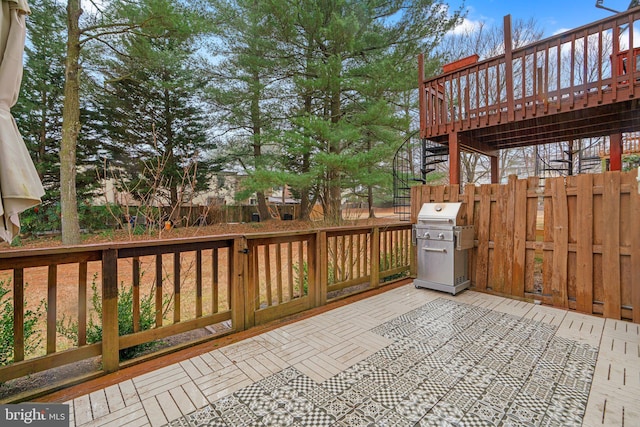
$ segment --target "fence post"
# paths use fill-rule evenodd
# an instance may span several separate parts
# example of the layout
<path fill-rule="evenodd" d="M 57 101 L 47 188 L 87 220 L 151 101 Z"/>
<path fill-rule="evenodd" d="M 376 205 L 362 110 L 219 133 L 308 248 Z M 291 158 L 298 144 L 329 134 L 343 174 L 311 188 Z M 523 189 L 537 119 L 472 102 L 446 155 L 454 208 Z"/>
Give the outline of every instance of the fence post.
<path fill-rule="evenodd" d="M 232 259 L 229 260 L 229 267 L 233 270 L 229 276 L 232 281 L 231 286 L 232 291 L 230 307 L 232 311 L 232 325 L 236 332 L 246 329 L 246 316 L 249 314 L 245 312 L 247 289 L 247 266 L 248 262 L 247 243 L 245 236 L 239 236 L 234 239 L 232 247 L 229 248 L 229 255 Z"/>
<path fill-rule="evenodd" d="M 373 227 L 371 236 L 370 269 L 371 269 L 370 276 L 370 286 L 373 288 L 378 287 L 380 283 L 380 232 L 379 227 Z"/>
<path fill-rule="evenodd" d="M 105 249 L 102 254 L 102 363 L 104 372 L 108 373 L 117 371 L 119 367 L 119 345 L 118 322 L 118 287 L 117 283 L 118 277 L 118 269 L 117 264 L 118 254 L 116 249 Z"/>

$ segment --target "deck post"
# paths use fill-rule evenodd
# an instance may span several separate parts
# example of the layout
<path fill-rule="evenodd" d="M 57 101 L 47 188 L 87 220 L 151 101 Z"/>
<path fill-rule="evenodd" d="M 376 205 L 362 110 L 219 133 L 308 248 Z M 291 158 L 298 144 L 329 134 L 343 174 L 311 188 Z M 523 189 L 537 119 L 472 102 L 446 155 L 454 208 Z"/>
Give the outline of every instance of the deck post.
<path fill-rule="evenodd" d="M 609 171 L 620 171 L 622 164 L 622 133 L 614 133 L 610 135 L 610 164 Z"/>
<path fill-rule="evenodd" d="M 379 227 L 373 227 L 371 231 L 370 264 L 370 288 L 377 288 L 380 284 L 380 231 Z"/>
<path fill-rule="evenodd" d="M 418 85 L 419 107 L 419 111 L 422 113 L 419 115 L 420 125 L 420 137 L 425 139 L 426 135 L 426 128 L 427 124 L 426 117 L 426 101 L 425 97 L 426 95 L 424 87 L 424 58 L 423 54 L 418 54 Z"/>
<path fill-rule="evenodd" d="M 458 134 L 457 132 L 450 132 L 449 135 L 449 181 L 450 185 L 460 184 L 460 148 Z"/>
<path fill-rule="evenodd" d="M 118 296 L 118 251 L 115 249 L 105 249 L 102 255 L 102 362 L 102 366 L 105 373 L 116 372 L 119 367 L 119 339 L 118 316 L 118 308 L 117 304 Z"/>
<path fill-rule="evenodd" d="M 326 305 L 327 301 L 328 271 L 328 239 L 326 231 L 319 231 L 316 236 L 317 248 L 316 254 L 317 258 L 316 262 L 317 268 L 316 276 L 317 286 L 316 306 Z"/>
<path fill-rule="evenodd" d="M 248 282 L 249 254 L 246 236 L 235 237 L 232 245 L 229 249 L 229 267 L 233 270 L 229 272 L 229 280 L 231 280 L 231 287 L 232 291 L 230 297 L 231 300 L 229 306 L 232 312 L 232 326 L 236 332 L 247 329 L 247 324 L 252 325 L 253 315 L 250 305 L 251 298 L 248 294 Z"/>
<path fill-rule="evenodd" d="M 515 115 L 514 93 L 513 78 L 513 63 L 512 40 L 511 16 L 507 14 L 504 18 L 504 30 L 503 28 L 504 36 L 505 60 L 505 78 L 507 102 L 507 116 L 509 121 L 515 121 Z"/>
<path fill-rule="evenodd" d="M 490 156 L 491 181 L 492 184 L 496 184 L 499 183 L 499 164 L 498 157 L 497 155 L 495 156 Z"/>

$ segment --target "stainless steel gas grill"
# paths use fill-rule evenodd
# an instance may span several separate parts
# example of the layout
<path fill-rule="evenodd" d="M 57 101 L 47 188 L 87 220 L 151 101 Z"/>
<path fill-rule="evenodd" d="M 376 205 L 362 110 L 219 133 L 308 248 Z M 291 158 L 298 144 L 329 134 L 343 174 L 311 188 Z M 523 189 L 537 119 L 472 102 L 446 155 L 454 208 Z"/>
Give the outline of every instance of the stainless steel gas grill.
<path fill-rule="evenodd" d="M 416 288 L 425 288 L 447 292 L 454 294 L 469 287 L 470 281 L 467 275 L 467 250 L 474 246 L 474 227 L 458 225 L 461 219 L 460 203 L 424 203 L 417 218 L 418 223 L 413 226 L 414 242 L 417 246 L 417 277 L 414 281 Z"/>

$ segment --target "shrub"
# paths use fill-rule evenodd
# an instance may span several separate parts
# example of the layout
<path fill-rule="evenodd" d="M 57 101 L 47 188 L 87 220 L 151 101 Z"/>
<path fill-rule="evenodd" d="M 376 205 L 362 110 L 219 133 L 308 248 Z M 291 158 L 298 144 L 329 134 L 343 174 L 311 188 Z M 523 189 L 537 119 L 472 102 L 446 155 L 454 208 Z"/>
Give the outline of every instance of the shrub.
<path fill-rule="evenodd" d="M 0 366 L 4 366 L 13 362 L 14 352 L 14 314 L 13 299 L 7 295 L 11 292 L 9 287 L 10 281 L 7 282 L 5 287 L 5 281 L 0 281 Z M 39 347 L 42 341 L 42 337 L 37 325 L 44 312 L 44 301 L 41 301 L 36 310 L 26 309 L 26 304 L 25 302 L 24 321 L 24 351 L 25 355 L 34 353 Z"/>
<path fill-rule="evenodd" d="M 295 285 L 294 290 L 294 294 L 297 293 L 301 296 L 305 296 L 308 295 L 308 265 L 306 261 L 303 262 L 302 272 L 300 270 L 298 264 L 293 264 L 292 267 L 295 273 L 294 280 Z M 302 278 L 303 288 L 301 293 L 299 288 L 300 280 L 300 274 L 302 273 Z M 293 299 L 293 295 L 291 295 L 290 298 Z"/>
<path fill-rule="evenodd" d="M 134 332 L 133 308 L 133 287 L 125 287 L 121 282 L 118 298 L 117 308 L 118 314 L 118 332 L 119 336 L 130 334 Z M 102 303 L 96 282 L 97 275 L 94 276 L 91 286 L 92 291 L 91 300 L 91 305 L 98 318 L 98 322 L 94 321 L 93 316 L 90 316 L 87 328 L 87 343 L 91 344 L 102 341 Z M 140 331 L 147 330 L 154 326 L 155 322 L 155 287 L 154 285 L 148 295 L 140 298 Z M 57 332 L 78 344 L 78 323 L 64 318 L 57 322 Z M 120 360 L 126 360 L 135 357 L 141 353 L 157 346 L 158 342 L 150 342 L 119 350 Z M 163 302 L 163 314 L 169 301 L 165 298 Z"/>

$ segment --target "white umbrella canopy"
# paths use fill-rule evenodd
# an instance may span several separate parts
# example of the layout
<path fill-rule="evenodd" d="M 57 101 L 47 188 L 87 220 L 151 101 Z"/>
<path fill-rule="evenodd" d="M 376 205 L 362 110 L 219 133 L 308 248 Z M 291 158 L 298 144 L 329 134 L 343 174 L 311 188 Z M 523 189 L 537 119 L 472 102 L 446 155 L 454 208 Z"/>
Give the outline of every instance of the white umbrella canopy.
<path fill-rule="evenodd" d="M 32 160 L 9 109 L 17 102 L 23 70 L 23 56 L 26 31 L 25 16 L 31 12 L 26 0 L 1 0 L 0 33 L 0 194 L 0 238 L 10 243 L 20 231 L 19 213 L 40 203 L 44 191 Z"/>

